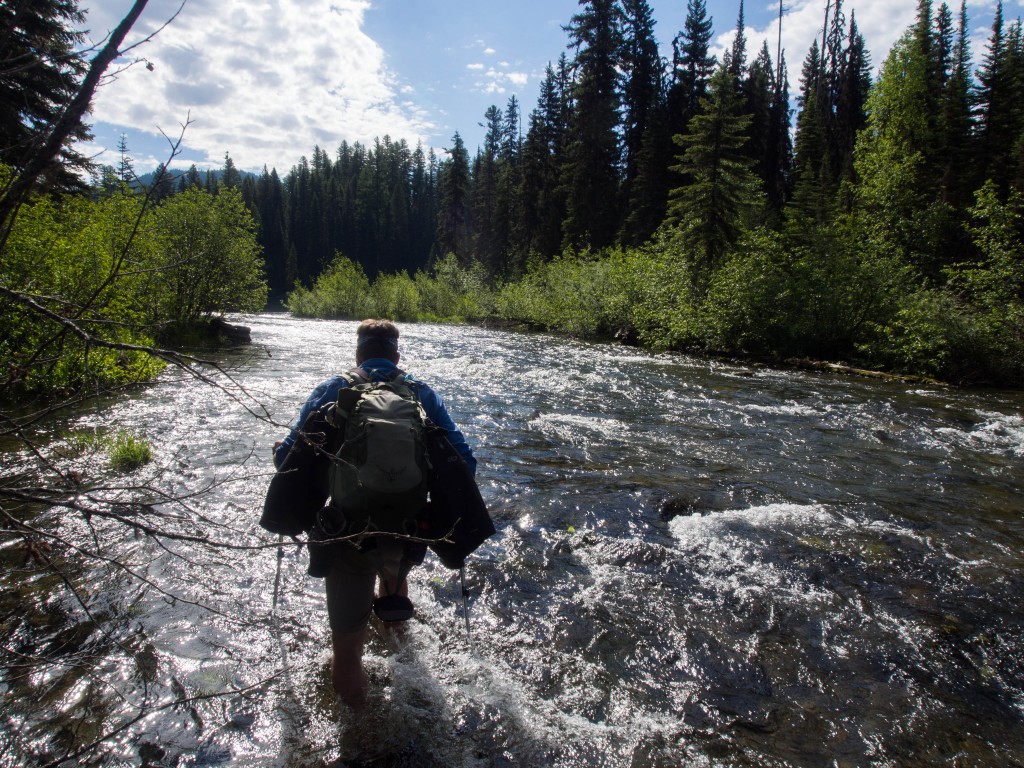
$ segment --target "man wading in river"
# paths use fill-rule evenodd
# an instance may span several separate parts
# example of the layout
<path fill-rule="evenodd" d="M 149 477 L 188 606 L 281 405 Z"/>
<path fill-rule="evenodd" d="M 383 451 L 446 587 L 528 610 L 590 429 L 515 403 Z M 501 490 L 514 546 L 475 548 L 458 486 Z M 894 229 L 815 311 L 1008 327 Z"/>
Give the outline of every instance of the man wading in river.
<path fill-rule="evenodd" d="M 422 448 L 425 431 L 441 427 L 454 454 L 446 463 L 461 457 L 471 476 L 477 467 L 473 453 L 436 391 L 399 370 L 399 329 L 389 320 L 364 320 L 356 330 L 356 369 L 321 383 L 307 399 L 290 434 L 274 447 L 274 462 L 279 471 L 271 484 L 261 525 L 271 531 L 291 535 L 307 529 L 310 533 L 310 575 L 325 577 L 328 614 L 332 640 L 331 682 L 342 700 L 355 709 L 364 706 L 370 682 L 361 661 L 371 609 L 385 622 L 408 620 L 414 611 L 407 597 L 406 577 L 412 565 L 422 562 L 426 547 L 415 541 L 431 534 L 426 514 L 427 485 L 436 478 Z M 308 519 L 282 521 L 282 507 L 290 507 L 292 517 L 301 518 L 312 505 L 320 506 L 329 492 L 331 501 Z"/>

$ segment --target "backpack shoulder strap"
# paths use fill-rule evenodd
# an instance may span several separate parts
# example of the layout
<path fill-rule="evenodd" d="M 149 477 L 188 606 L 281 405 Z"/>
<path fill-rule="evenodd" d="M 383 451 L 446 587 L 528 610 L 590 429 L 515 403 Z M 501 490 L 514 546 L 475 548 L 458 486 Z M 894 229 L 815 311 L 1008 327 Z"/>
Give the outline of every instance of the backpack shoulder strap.
<path fill-rule="evenodd" d="M 361 368 L 357 367 L 352 369 L 341 375 L 348 381 L 350 386 L 368 383 L 370 382 L 370 377 L 368 373 Z"/>

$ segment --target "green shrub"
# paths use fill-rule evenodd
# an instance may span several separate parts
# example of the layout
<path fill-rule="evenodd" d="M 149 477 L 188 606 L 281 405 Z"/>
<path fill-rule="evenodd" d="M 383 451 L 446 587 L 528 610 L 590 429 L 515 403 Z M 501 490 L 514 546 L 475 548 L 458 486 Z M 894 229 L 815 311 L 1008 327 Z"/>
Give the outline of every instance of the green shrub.
<path fill-rule="evenodd" d="M 135 470 L 152 460 L 152 448 L 148 442 L 125 431 L 118 431 L 110 443 L 109 452 L 111 465 L 116 471 L 129 472 Z"/>
<path fill-rule="evenodd" d="M 161 369 L 162 364 L 142 351 L 105 348 L 104 343 L 147 346 L 153 341 L 145 325 L 151 319 L 149 288 L 158 245 L 147 225 L 149 218 L 143 211 L 140 200 L 128 195 L 115 195 L 99 201 L 70 197 L 64 199 L 38 198 L 21 208 L 0 253 L 0 281 L 15 294 L 28 298 L 38 306 L 6 296 L 0 303 L 0 366 L 6 373 L 0 395 L 18 397 L 31 393 L 101 388 L 148 379 Z M 85 342 L 75 333 L 69 333 L 62 319 L 89 333 L 95 342 Z"/>
<path fill-rule="evenodd" d="M 371 287 L 372 316 L 383 317 L 398 321 L 414 321 L 419 319 L 420 313 L 421 298 L 416 283 L 405 272 L 392 275 L 380 275 Z"/>
<path fill-rule="evenodd" d="M 373 314 L 374 304 L 370 289 L 370 282 L 361 265 L 338 253 L 326 271 L 318 277 L 311 291 L 299 285 L 287 296 L 285 307 L 297 317 L 349 319 L 361 319 Z"/>
<path fill-rule="evenodd" d="M 458 322 L 486 317 L 494 313 L 495 299 L 493 291 L 489 288 L 484 268 L 477 262 L 465 268 L 454 254 L 449 253 L 435 264 L 430 274 L 421 271 L 416 274 L 414 282 L 420 298 L 420 312 L 422 318 L 438 321 L 453 321 Z"/>

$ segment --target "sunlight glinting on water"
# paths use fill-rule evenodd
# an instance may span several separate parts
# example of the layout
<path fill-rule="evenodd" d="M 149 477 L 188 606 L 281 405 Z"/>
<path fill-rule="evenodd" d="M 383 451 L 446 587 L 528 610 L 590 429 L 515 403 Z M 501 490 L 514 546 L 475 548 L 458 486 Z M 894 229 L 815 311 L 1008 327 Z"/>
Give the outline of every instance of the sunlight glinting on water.
<path fill-rule="evenodd" d="M 25 685 L 5 680 L 0 695 L 59 688 L 46 713 L 9 709 L 8 721 L 38 729 L 19 749 L 43 748 L 62 719 L 99 719 L 108 727 L 134 715 L 140 706 L 197 697 L 192 703 L 154 712 L 108 748 L 113 756 L 141 765 L 143 753 L 198 766 L 324 766 L 373 757 L 380 765 L 475 768 L 530 765 L 625 768 L 688 766 L 946 765 L 957 753 L 973 766 L 1024 753 L 1021 578 L 1024 403 L 1018 395 L 965 393 L 712 363 L 625 348 L 465 327 L 404 325 L 402 366 L 438 389 L 477 452 L 480 484 L 500 533 L 478 550 L 468 567 L 471 644 L 457 576 L 430 557 L 409 579 L 417 616 L 400 634 L 372 628 L 366 660 L 374 684 L 369 712 L 354 717 L 336 702 L 330 687 L 323 582 L 306 576 L 306 551 L 288 542 L 279 566 L 274 539 L 255 528 L 270 475 L 270 448 L 315 384 L 350 367 L 354 323 L 262 316 L 244 319 L 253 327 L 253 348 L 221 357 L 245 392 L 229 395 L 173 373 L 138 397 L 78 416 L 77 428 L 129 427 L 146 436 L 156 449 L 151 483 L 196 497 L 167 514 L 186 515 L 193 534 L 265 547 L 230 553 L 115 534 L 119 555 L 135 572 L 97 570 L 82 577 L 90 610 L 107 617 L 114 644 L 94 634 L 75 599 L 64 593 L 49 642 L 56 653 L 87 641 L 104 659 L 105 682 L 59 670 Z M 63 522 L 69 540 L 93 535 L 80 519 Z"/>

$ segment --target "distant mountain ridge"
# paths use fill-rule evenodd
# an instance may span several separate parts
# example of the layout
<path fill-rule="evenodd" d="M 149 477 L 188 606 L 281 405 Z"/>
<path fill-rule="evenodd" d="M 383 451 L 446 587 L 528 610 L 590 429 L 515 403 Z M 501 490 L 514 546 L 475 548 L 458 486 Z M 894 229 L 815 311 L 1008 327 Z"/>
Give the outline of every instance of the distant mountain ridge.
<path fill-rule="evenodd" d="M 147 188 L 152 186 L 156 177 L 156 171 L 154 170 L 137 177 L 136 183 L 138 186 Z M 189 170 L 187 168 L 181 169 L 172 167 L 168 173 L 175 182 Z M 223 177 L 223 170 L 219 169 L 212 169 L 209 171 L 199 171 L 204 183 L 208 173 L 213 173 L 220 182 Z M 248 171 L 238 171 L 239 175 L 243 180 L 248 177 L 254 177 L 257 175 Z"/>

